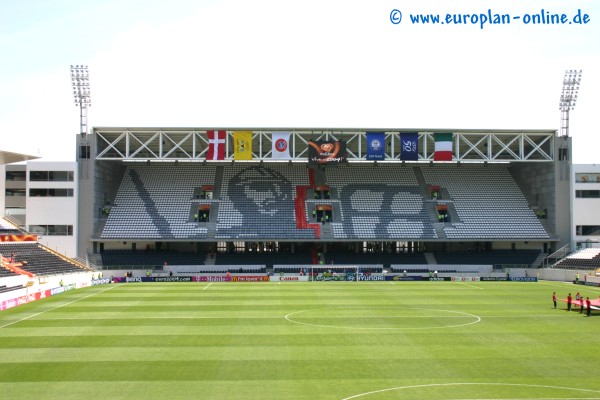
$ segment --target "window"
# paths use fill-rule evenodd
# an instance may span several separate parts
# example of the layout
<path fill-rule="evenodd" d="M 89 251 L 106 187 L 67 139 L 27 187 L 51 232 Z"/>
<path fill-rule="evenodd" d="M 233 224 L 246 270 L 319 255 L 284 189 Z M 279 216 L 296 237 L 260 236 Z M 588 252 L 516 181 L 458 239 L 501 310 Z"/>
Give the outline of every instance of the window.
<path fill-rule="evenodd" d="M 580 225 L 576 226 L 576 231 L 577 235 L 592 236 L 600 236 L 600 226 L 588 225 Z"/>
<path fill-rule="evenodd" d="M 600 198 L 600 190 L 576 190 L 576 198 Z"/>
<path fill-rule="evenodd" d="M 81 159 L 89 159 L 90 157 L 90 146 L 80 146 L 80 153 L 79 155 Z"/>
<path fill-rule="evenodd" d="M 30 171 L 30 181 L 48 181 L 48 171 Z"/>
<path fill-rule="evenodd" d="M 9 181 L 25 181 L 26 177 L 26 175 L 25 171 L 6 171 L 6 180 Z"/>
<path fill-rule="evenodd" d="M 40 235 L 57 236 L 73 236 L 73 225 L 29 225 L 29 232 Z"/>
<path fill-rule="evenodd" d="M 576 173 L 575 175 L 575 179 L 577 183 L 600 183 L 600 173 Z"/>
<path fill-rule="evenodd" d="M 29 197 L 73 197 L 73 189 L 65 189 L 43 188 L 32 188 L 29 192 Z"/>
<path fill-rule="evenodd" d="M 26 194 L 26 190 L 24 189 L 8 189 L 8 187 L 5 191 L 5 195 L 8 196 L 17 196 L 24 197 Z"/>
<path fill-rule="evenodd" d="M 74 175 L 73 171 L 30 171 L 30 181 L 45 181 L 66 182 L 70 182 L 74 181 Z"/>
<path fill-rule="evenodd" d="M 71 182 L 74 180 L 73 175 L 73 171 L 49 171 L 49 181 Z"/>
<path fill-rule="evenodd" d="M 568 161 L 569 149 L 567 148 L 559 148 L 558 159 L 560 161 Z"/>

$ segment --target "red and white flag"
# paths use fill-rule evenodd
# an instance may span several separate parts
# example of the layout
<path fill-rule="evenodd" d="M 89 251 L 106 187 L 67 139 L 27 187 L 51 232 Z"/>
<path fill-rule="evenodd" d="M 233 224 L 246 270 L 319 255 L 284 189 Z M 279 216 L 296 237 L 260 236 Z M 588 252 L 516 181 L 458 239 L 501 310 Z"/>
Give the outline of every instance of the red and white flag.
<path fill-rule="evenodd" d="M 225 149 L 226 131 L 221 130 L 219 131 L 207 131 L 209 145 L 206 157 L 206 160 L 225 160 Z"/>

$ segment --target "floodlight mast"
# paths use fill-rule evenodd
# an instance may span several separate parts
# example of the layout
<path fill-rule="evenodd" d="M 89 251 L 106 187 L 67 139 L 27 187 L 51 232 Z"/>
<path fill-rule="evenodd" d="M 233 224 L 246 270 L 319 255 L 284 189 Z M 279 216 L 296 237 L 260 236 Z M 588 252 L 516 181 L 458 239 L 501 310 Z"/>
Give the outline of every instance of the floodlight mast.
<path fill-rule="evenodd" d="M 80 108 L 80 133 L 84 139 L 88 131 L 87 124 L 87 108 L 91 106 L 89 73 L 87 65 L 71 65 L 70 68 L 72 84 L 75 106 Z"/>
<path fill-rule="evenodd" d="M 560 132 L 563 137 L 569 137 L 569 112 L 575 108 L 582 75 L 582 70 L 566 70 L 563 81 L 562 95 L 561 93 L 559 108 L 561 112 L 561 125 Z"/>

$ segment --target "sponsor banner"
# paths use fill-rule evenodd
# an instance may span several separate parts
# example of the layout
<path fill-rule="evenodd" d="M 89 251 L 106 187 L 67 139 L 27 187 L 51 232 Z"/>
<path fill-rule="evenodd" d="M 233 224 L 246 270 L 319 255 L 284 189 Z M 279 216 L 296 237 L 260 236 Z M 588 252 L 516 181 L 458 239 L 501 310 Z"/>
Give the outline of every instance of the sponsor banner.
<path fill-rule="evenodd" d="M 596 282 L 586 282 L 580 281 L 576 283 L 576 284 L 588 286 L 596 287 L 600 287 L 600 283 Z"/>
<path fill-rule="evenodd" d="M 51 293 L 51 295 L 54 295 L 62 293 L 67 291 L 76 289 L 76 284 L 74 283 L 70 284 L 69 284 L 62 286 L 56 288 L 50 289 Z"/>
<path fill-rule="evenodd" d="M 5 300 L 0 303 L 0 310 L 4 310 L 15 307 L 17 305 L 16 298 L 12 298 L 14 299 L 9 299 Z"/>
<path fill-rule="evenodd" d="M 23 296 L 19 296 L 12 299 L 8 299 L 0 302 L 0 311 L 3 310 L 15 307 L 19 305 L 25 304 L 51 296 L 51 290 L 46 290 L 34 293 Z"/>
<path fill-rule="evenodd" d="M 359 274 L 358 279 L 360 281 L 384 281 L 384 276 L 382 275 L 369 275 Z M 355 277 L 353 276 L 349 276 L 350 279 L 348 280 L 355 280 Z"/>
<path fill-rule="evenodd" d="M 127 277 L 125 280 L 126 283 L 133 283 L 138 282 L 138 283 L 142 282 L 142 278 L 140 277 Z"/>
<path fill-rule="evenodd" d="M 313 277 L 313 280 L 316 281 L 347 281 L 347 278 L 345 275 L 325 276 L 320 275 L 320 276 Z M 348 280 L 352 280 L 353 279 L 348 279 Z"/>
<path fill-rule="evenodd" d="M 224 276 L 196 276 L 192 278 L 193 283 L 194 282 L 226 282 L 231 280 L 231 278 L 226 277 L 228 276 L 222 275 Z"/>
<path fill-rule="evenodd" d="M 192 282 L 192 277 L 188 276 L 176 276 L 174 277 L 152 277 L 151 276 L 150 281 L 157 282 Z"/>
<path fill-rule="evenodd" d="M 100 279 L 96 279 L 91 281 L 91 285 L 93 286 L 97 285 L 108 284 L 110 283 L 110 279 L 108 278 L 102 278 Z"/>
<path fill-rule="evenodd" d="M 386 275 L 385 278 L 386 281 L 419 281 L 423 280 L 423 277 L 419 276 L 412 276 L 392 275 Z"/>
<path fill-rule="evenodd" d="M 307 276 L 271 276 L 270 279 L 271 282 L 307 282 L 309 281 L 309 277 Z"/>
<path fill-rule="evenodd" d="M 357 281 L 357 276 L 353 273 L 340 273 L 342 274 L 330 275 L 321 275 L 314 277 L 314 281 Z M 385 277 L 380 274 L 373 274 L 375 275 L 359 273 L 358 277 L 358 281 L 384 281 Z"/>
<path fill-rule="evenodd" d="M 317 140 L 315 141 L 309 141 L 308 144 L 309 153 L 308 158 L 310 164 L 323 164 L 347 162 L 346 141 L 329 141 Z"/>
<path fill-rule="evenodd" d="M 266 282 L 270 281 L 269 276 L 263 275 L 265 276 L 232 276 L 231 279 L 232 282 Z"/>
<path fill-rule="evenodd" d="M 0 235 L 0 242 L 37 242 L 38 238 L 37 235 L 28 234 L 24 235 L 18 234 L 20 235 Z"/>
<path fill-rule="evenodd" d="M 431 281 L 450 281 L 453 279 L 449 277 L 429 277 L 431 278 L 427 278 L 424 280 Z"/>
<path fill-rule="evenodd" d="M 480 277 L 480 281 L 506 281 L 509 280 L 505 277 Z"/>
<path fill-rule="evenodd" d="M 480 281 L 480 277 L 451 277 L 451 281 L 460 282 L 478 282 Z"/>
<path fill-rule="evenodd" d="M 537 277 L 512 277 L 507 279 L 510 281 L 517 282 L 537 282 Z"/>

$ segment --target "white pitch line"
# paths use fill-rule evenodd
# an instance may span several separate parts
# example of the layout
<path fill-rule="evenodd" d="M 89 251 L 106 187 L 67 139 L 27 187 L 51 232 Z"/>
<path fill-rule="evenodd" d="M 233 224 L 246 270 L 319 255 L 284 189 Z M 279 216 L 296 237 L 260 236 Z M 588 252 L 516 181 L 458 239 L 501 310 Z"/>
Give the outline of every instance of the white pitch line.
<path fill-rule="evenodd" d="M 361 397 L 367 397 L 376 394 L 393 391 L 398 391 L 408 389 L 415 389 L 435 387 L 464 386 L 505 386 L 547 389 L 557 389 L 567 391 L 571 391 L 593 393 L 600 393 L 600 391 L 596 390 L 580 388 L 575 388 L 547 385 L 525 384 L 501 383 L 443 383 L 439 384 L 428 384 L 404 386 L 393 387 L 361 393 L 348 397 L 343 398 L 342 400 L 349 400 Z M 591 398 L 587 397 L 585 399 L 598 399 L 598 397 Z M 532 398 L 537 400 L 546 398 Z"/>
<path fill-rule="evenodd" d="M 26 320 L 57 309 L 74 303 L 87 298 L 97 295 L 97 294 L 105 292 L 114 288 L 121 285 L 117 284 L 106 289 L 89 295 L 72 301 L 41 312 L 31 315 L 4 325 L 1 325 L 0 328 L 1 329 L 9 326 Z"/>
<path fill-rule="evenodd" d="M 481 287 L 476 286 L 472 285 L 462 282 L 457 282 L 457 283 L 470 287 L 482 290 L 484 289 Z"/>
<path fill-rule="evenodd" d="M 203 290 L 205 290 L 212 285 L 212 283 L 211 281 L 208 285 L 203 288 Z"/>

